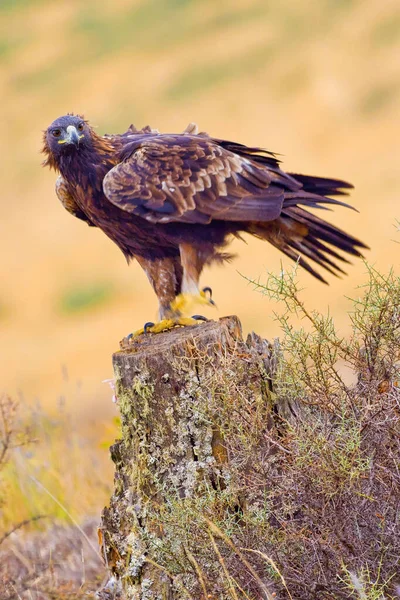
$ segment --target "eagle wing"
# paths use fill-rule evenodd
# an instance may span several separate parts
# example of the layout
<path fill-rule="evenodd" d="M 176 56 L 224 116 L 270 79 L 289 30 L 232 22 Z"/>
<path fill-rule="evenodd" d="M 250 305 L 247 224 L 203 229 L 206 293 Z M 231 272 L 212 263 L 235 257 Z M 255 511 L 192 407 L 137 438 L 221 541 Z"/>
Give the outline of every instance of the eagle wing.
<path fill-rule="evenodd" d="M 79 207 L 70 193 L 66 182 L 61 175 L 57 178 L 55 188 L 56 194 L 64 207 L 69 213 L 78 218 L 86 222 L 90 226 L 96 226 L 90 219 Z"/>
<path fill-rule="evenodd" d="M 218 140 L 186 133 L 179 135 L 142 136 L 124 146 L 120 157 L 121 161 L 106 174 L 103 183 L 103 190 L 109 201 L 120 208 L 154 223 L 166 223 L 175 222 L 207 224 L 216 219 L 230 221 L 268 221 L 276 219 L 281 213 L 285 191 L 296 191 L 302 186 L 278 168 L 276 159 L 270 158 L 270 166 L 254 161 L 250 151 L 242 156 L 221 145 Z"/>

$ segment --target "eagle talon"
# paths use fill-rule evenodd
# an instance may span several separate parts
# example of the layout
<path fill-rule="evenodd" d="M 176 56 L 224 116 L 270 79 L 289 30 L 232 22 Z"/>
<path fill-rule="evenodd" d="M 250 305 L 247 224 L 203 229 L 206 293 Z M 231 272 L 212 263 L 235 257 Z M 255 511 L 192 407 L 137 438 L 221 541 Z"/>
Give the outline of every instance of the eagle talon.
<path fill-rule="evenodd" d="M 155 323 L 153 322 L 146 322 L 144 326 L 143 327 L 143 332 L 144 334 L 148 334 L 150 328 L 154 327 Z"/>
<path fill-rule="evenodd" d="M 207 286 L 202 289 L 200 293 L 200 296 L 207 301 L 207 304 L 214 306 L 216 306 L 215 302 L 212 299 L 212 288 Z"/>
<path fill-rule="evenodd" d="M 199 315 L 195 314 L 197 315 L 192 315 L 192 317 L 191 318 L 197 321 L 202 321 L 207 322 L 210 320 L 205 317 L 201 315 Z"/>

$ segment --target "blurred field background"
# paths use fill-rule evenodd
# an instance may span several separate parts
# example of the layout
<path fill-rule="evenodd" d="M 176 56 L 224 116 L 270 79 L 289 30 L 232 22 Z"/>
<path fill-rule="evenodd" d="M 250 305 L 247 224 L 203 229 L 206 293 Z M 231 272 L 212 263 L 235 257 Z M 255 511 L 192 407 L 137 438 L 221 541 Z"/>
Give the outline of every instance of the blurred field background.
<path fill-rule="evenodd" d="M 113 441 L 115 408 L 111 401 L 111 390 L 101 381 L 112 376 L 111 357 L 122 337 L 156 316 L 156 299 L 139 265 L 127 266 L 121 252 L 99 231 L 94 231 L 65 212 L 54 195 L 55 174 L 40 167 L 41 133 L 54 118 L 71 111 L 84 114 L 102 133 L 123 131 L 132 123 L 139 127 L 149 124 L 165 132 L 182 131 L 191 120 L 214 136 L 265 147 L 282 155 L 283 167 L 294 172 L 343 178 L 356 185 L 350 201 L 361 213 L 340 209 L 326 216 L 372 246 L 367 259 L 383 271 L 399 262 L 395 223 L 399 216 L 400 100 L 400 6 L 397 0 L 310 0 L 306 2 L 261 0 L 95 0 L 1 0 L 0 5 L 1 181 L 0 260 L 0 388 L 15 398 L 22 398 L 29 405 L 41 404 L 46 433 L 39 437 L 35 458 L 50 490 L 78 517 L 103 506 L 112 477 L 106 446 Z M 239 314 L 246 332 L 252 329 L 270 338 L 279 334 L 271 314 L 277 308 L 255 293 L 239 274 L 262 279 L 268 269 L 277 270 L 290 263 L 268 244 L 249 239 L 247 245 L 236 241 L 232 249 L 240 255 L 231 265 L 206 271 L 202 281 L 213 288 L 219 315 Z M 330 278 L 330 287 L 322 285 L 305 273 L 299 274 L 308 308 L 329 309 L 344 334 L 349 326 L 346 313 L 350 305 L 346 297 L 357 295 L 356 287 L 364 281 L 366 268 L 359 260 L 342 280 Z M 33 491 L 24 489 L 26 503 L 16 502 L 8 519 L 32 513 Z M 21 496 L 23 469 L 14 485 L 14 498 Z M 77 452 L 81 444 L 89 444 L 91 451 Z M 69 468 L 77 457 L 80 472 Z M 96 489 L 96 497 L 87 499 L 89 489 Z M 103 482 L 97 488 L 90 474 Z"/>

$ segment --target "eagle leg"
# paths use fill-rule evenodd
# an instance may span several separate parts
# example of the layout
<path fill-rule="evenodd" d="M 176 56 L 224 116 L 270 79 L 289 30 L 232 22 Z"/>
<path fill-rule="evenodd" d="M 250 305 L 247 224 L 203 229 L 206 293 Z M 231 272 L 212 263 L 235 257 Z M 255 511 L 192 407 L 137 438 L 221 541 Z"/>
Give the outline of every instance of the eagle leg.
<path fill-rule="evenodd" d="M 145 333 L 158 333 L 169 330 L 175 327 L 190 326 L 197 324 L 201 321 L 208 321 L 205 317 L 198 315 L 191 317 L 186 316 L 193 313 L 196 306 L 216 306 L 211 296 L 213 291 L 209 287 L 199 290 L 198 283 L 200 273 L 204 264 L 204 259 L 199 251 L 187 244 L 180 244 L 180 256 L 151 260 L 141 257 L 136 257 L 139 263 L 145 271 L 154 290 L 159 300 L 159 323 L 146 323 L 144 327 L 133 333 L 130 337 L 136 337 Z"/>
<path fill-rule="evenodd" d="M 207 295 L 206 291 L 203 290 L 198 292 L 198 294 L 184 293 L 179 294 L 170 304 L 169 308 L 173 315 L 189 314 L 195 306 L 203 305 L 216 307 L 215 303 L 212 299 L 210 295 Z M 205 290 L 209 290 L 211 288 L 205 288 Z"/>
<path fill-rule="evenodd" d="M 206 287 L 199 291 L 199 280 L 201 272 L 210 254 L 211 250 L 207 248 L 197 248 L 187 243 L 181 243 L 179 247 L 180 255 L 180 259 L 183 271 L 182 275 L 181 292 L 173 301 L 170 305 L 171 310 L 175 313 L 184 314 L 190 314 L 192 308 L 197 305 L 202 305 L 215 306 L 212 296 L 212 291 L 210 287 Z"/>

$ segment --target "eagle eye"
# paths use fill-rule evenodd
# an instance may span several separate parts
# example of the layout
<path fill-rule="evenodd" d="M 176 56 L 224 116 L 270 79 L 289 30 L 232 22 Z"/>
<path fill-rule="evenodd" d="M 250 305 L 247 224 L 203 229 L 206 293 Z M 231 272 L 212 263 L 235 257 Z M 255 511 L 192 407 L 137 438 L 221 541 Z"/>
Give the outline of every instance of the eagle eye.
<path fill-rule="evenodd" d="M 58 129 L 53 129 L 52 131 L 52 135 L 57 138 L 60 137 L 61 133 L 61 129 L 56 128 Z"/>
<path fill-rule="evenodd" d="M 84 129 L 84 125 L 82 122 L 78 124 L 77 127 L 78 131 L 82 131 Z"/>

